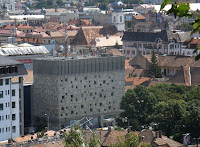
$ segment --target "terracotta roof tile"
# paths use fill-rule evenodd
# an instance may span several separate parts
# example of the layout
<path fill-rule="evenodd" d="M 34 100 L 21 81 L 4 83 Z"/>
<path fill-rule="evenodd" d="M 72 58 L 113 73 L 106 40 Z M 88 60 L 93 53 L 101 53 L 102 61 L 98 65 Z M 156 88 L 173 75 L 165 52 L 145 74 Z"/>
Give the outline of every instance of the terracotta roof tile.
<path fill-rule="evenodd" d="M 133 15 L 134 18 L 138 20 L 143 19 L 145 19 L 145 16 L 141 15 Z"/>

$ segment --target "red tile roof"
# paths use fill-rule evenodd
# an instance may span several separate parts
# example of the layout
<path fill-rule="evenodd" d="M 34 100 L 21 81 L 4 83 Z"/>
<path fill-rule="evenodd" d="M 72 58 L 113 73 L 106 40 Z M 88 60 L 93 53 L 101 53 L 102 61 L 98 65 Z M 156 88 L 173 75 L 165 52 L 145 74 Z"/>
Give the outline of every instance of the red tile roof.
<path fill-rule="evenodd" d="M 138 20 L 143 19 L 145 19 L 145 16 L 141 15 L 133 15 L 134 18 Z"/>

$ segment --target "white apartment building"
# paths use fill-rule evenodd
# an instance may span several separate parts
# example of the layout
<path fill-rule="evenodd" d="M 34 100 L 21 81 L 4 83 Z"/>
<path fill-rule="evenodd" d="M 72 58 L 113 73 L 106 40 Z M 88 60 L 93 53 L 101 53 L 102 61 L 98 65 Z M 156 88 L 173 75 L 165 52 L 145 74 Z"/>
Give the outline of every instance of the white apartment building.
<path fill-rule="evenodd" d="M 23 92 L 23 76 L 27 74 L 27 73 L 23 64 L 14 60 L 1 56 L 0 57 L 0 108 L 0 141 L 9 140 L 7 139 L 19 137 L 24 134 L 24 111 Z M 16 82 L 12 82 L 14 77 Z"/>

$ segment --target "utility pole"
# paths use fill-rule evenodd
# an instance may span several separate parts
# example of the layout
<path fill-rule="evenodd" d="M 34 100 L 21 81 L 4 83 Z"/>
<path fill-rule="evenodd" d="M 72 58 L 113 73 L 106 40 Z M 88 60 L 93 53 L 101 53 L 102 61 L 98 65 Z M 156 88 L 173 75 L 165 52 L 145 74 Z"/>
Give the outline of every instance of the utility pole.
<path fill-rule="evenodd" d="M 45 114 L 45 115 L 47 118 L 47 131 L 49 131 L 49 115 Z"/>

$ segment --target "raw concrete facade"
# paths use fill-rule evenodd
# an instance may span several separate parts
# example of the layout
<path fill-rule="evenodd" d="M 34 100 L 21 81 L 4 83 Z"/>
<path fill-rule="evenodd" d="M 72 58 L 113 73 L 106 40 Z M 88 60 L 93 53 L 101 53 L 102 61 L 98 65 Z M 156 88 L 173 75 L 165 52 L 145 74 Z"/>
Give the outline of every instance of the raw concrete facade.
<path fill-rule="evenodd" d="M 33 92 L 34 116 L 44 117 L 44 113 L 49 116 L 50 124 L 50 129 L 54 129 L 56 130 L 66 126 L 70 124 L 70 121 L 80 119 L 84 117 L 92 117 L 99 118 L 99 125 L 102 126 L 103 122 L 102 118 L 105 116 L 119 114 L 120 110 L 119 106 L 121 99 L 124 94 L 125 84 L 125 58 L 122 56 L 110 56 L 106 57 L 87 57 L 79 58 L 75 59 L 69 58 L 62 59 L 57 57 L 51 58 L 36 59 L 33 63 L 34 79 Z"/>

